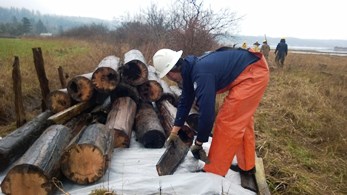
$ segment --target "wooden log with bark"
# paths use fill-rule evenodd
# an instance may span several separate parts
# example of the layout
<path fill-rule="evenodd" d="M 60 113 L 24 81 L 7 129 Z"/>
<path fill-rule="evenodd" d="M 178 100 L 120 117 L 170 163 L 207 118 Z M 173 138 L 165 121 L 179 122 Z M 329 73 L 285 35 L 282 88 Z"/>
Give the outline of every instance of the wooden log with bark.
<path fill-rule="evenodd" d="M 163 88 L 160 83 L 159 78 L 156 74 L 153 66 L 148 66 L 148 80 L 142 84 L 137 87 L 138 90 L 141 98 L 142 99 L 145 101 L 153 102 L 158 101 L 161 97 L 163 93 Z"/>
<path fill-rule="evenodd" d="M 71 130 L 63 125 L 52 125 L 45 130 L 44 132 L 8 172 L 1 184 L 1 189 L 4 194 L 24 194 L 28 195 L 47 194 L 53 194 L 55 187 L 53 179 L 59 179 L 61 175 L 59 161 L 64 150 L 70 141 L 71 137 Z"/>
<path fill-rule="evenodd" d="M 41 108 L 42 106 L 42 111 L 45 111 L 47 107 L 46 106 L 46 100 L 47 96 L 50 92 L 49 86 L 49 82 L 47 78 L 44 66 L 44 62 L 42 54 L 41 48 L 32 48 L 33 55 L 35 68 L 37 73 L 38 80 L 39 80 L 42 97 L 42 101 Z"/>
<path fill-rule="evenodd" d="M 176 107 L 178 103 L 178 96 L 172 91 L 170 87 L 165 80 L 161 79 L 159 79 L 159 82 L 161 86 L 163 89 L 163 93 L 161 97 L 158 101 L 166 100 L 170 102 L 172 105 Z"/>
<path fill-rule="evenodd" d="M 81 184 L 89 184 L 95 182 L 101 178 L 105 173 L 108 167 L 110 160 L 112 156 L 114 135 L 112 131 L 108 129 L 105 125 L 98 123 L 94 123 L 96 124 L 89 125 L 67 148 L 62 156 L 61 161 L 61 169 L 63 174 L 70 180 L 76 183 Z"/>
<path fill-rule="evenodd" d="M 22 83 L 20 67 L 19 60 L 18 56 L 15 56 L 12 72 L 13 86 L 14 93 L 15 97 L 15 103 L 16 119 L 16 123 L 17 127 L 19 127 L 23 125 L 26 121 L 25 112 L 23 102 L 22 87 Z"/>
<path fill-rule="evenodd" d="M 60 89 L 52 91 L 48 94 L 47 99 L 47 106 L 53 113 L 57 113 L 62 111 L 70 107 L 71 107 L 71 105 L 75 103 L 71 97 L 70 96 L 66 88 L 62 89 Z"/>
<path fill-rule="evenodd" d="M 94 93 L 94 88 L 91 80 L 92 76 L 93 73 L 86 73 L 88 74 L 79 75 L 74 77 L 68 82 L 67 86 L 67 90 L 71 97 L 73 99 L 78 102 L 85 102 L 89 100 L 93 97 Z"/>
<path fill-rule="evenodd" d="M 122 97 L 129 97 L 133 100 L 134 100 L 137 105 L 140 101 L 140 96 L 136 88 L 136 87 L 133 86 L 125 83 L 124 82 L 120 82 L 116 89 L 112 92 L 111 93 L 111 100 L 112 102 L 116 100 L 117 98 Z"/>
<path fill-rule="evenodd" d="M 129 51 L 124 54 L 124 64 L 121 70 L 121 75 L 123 82 L 127 83 L 134 86 L 137 86 L 142 84 L 148 80 L 148 70 L 147 66 L 146 61 L 143 55 L 139 50 L 134 49 Z"/>
<path fill-rule="evenodd" d="M 177 110 L 169 101 L 165 100 L 156 103 L 157 106 L 160 114 L 159 114 L 162 126 L 164 127 L 166 134 L 168 137 L 170 133 L 174 123 L 175 117 Z M 195 134 L 193 130 L 186 124 L 184 124 L 179 131 L 178 134 L 183 142 L 187 144 L 186 145 L 190 146 L 192 144 L 194 137 Z"/>
<path fill-rule="evenodd" d="M 0 171 L 4 170 L 7 167 L 25 153 L 25 152 L 35 141 L 51 123 L 47 119 L 53 114 L 51 111 L 47 110 L 34 118 L 30 121 L 26 123 L 9 134 L 5 137 L 1 139 L 0 144 Z"/>
<path fill-rule="evenodd" d="M 135 102 L 129 97 L 121 97 L 116 99 L 113 103 L 111 111 L 109 112 L 106 124 L 107 127 L 114 132 L 114 147 L 117 148 L 119 147 L 124 148 L 128 148 L 130 145 L 130 141 L 134 122 L 136 113 L 137 106 Z"/>
<path fill-rule="evenodd" d="M 113 55 L 109 55 L 111 56 L 106 56 L 99 64 L 95 71 L 93 72 L 91 80 L 93 85 L 96 90 L 97 91 L 101 93 L 109 93 L 114 90 L 115 90 L 120 80 L 120 76 L 118 72 L 118 70 L 120 66 L 120 59 Z"/>
<path fill-rule="evenodd" d="M 135 118 L 135 129 L 137 140 L 141 143 L 142 143 L 145 148 L 162 148 L 165 142 L 166 136 L 163 128 L 158 117 L 158 115 L 155 111 L 154 108 L 151 103 L 149 103 L 141 102 L 138 107 L 139 107 Z"/>

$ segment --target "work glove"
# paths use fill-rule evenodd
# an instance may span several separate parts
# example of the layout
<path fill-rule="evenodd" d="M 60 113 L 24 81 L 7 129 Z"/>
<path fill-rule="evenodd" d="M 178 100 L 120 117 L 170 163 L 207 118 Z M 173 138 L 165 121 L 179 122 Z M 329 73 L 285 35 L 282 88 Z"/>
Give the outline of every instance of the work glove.
<path fill-rule="evenodd" d="M 195 143 L 191 148 L 191 151 L 193 155 L 196 159 L 200 159 L 201 160 L 207 164 L 211 163 L 210 162 L 207 156 L 205 151 L 204 150 L 201 143 L 201 145 Z"/>
<path fill-rule="evenodd" d="M 177 140 L 178 139 L 179 139 L 177 132 L 171 132 L 165 143 L 165 147 L 169 146 L 170 144 L 174 144 Z"/>

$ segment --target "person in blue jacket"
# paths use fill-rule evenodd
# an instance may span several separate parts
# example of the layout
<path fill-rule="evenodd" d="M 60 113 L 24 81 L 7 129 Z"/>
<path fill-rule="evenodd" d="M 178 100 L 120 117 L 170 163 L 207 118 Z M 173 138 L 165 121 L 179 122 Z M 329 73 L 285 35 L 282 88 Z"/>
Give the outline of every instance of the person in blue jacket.
<path fill-rule="evenodd" d="M 281 38 L 279 43 L 278 43 L 276 47 L 275 52 L 276 58 L 275 56 L 275 61 L 278 67 L 283 68 L 285 59 L 288 53 L 288 46 L 285 40 L 285 38 Z"/>
<path fill-rule="evenodd" d="M 176 51 L 169 49 L 161 49 L 156 52 L 153 57 L 153 64 L 160 78 L 166 76 L 171 80 L 177 82 L 182 82 L 182 93 L 177 108 L 176 116 L 171 133 L 165 144 L 170 144 L 178 138 L 177 134 L 185 122 L 195 99 L 199 107 L 199 119 L 196 139 L 195 144 L 191 147 L 191 151 L 194 157 L 206 162 L 202 171 L 225 176 L 231 165 L 235 155 L 237 156 L 238 170 L 248 172 L 252 174 L 255 172 L 255 156 L 254 114 L 264 93 L 269 80 L 269 72 L 268 65 L 264 57 L 261 53 L 243 49 L 222 49 L 210 52 L 200 57 L 189 55 L 182 59 L 182 51 Z M 215 112 L 216 94 L 225 92 L 229 91 L 223 102 L 215 119 Z M 203 143 L 207 141 L 214 125 L 212 141 L 208 156 L 202 147 Z"/>

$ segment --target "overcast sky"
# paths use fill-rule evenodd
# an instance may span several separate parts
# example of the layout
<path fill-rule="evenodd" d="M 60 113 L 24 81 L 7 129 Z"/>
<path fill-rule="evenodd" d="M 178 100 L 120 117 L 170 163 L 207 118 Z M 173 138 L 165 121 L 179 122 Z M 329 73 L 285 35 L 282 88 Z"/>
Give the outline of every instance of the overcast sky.
<path fill-rule="evenodd" d="M 220 0 L 204 0 L 204 6 L 213 8 L 216 12 L 222 8 L 228 8 L 239 16 L 243 16 L 243 18 L 239 23 L 239 35 L 259 35 L 263 36 L 265 34 L 269 37 L 293 37 L 309 39 L 342 39 L 347 40 L 347 31 L 345 7 L 345 0 L 281 0 Z M 0 0 L 0 7 L 8 7 L 26 8 L 32 10 L 39 11 L 43 14 L 54 14 L 58 15 L 91 17 L 110 20 L 129 14 L 131 15 L 137 13 L 142 9 L 148 8 L 151 3 L 155 3 L 159 8 L 172 9 L 170 6 L 173 0 L 98 0 L 94 1 L 90 0 Z"/>

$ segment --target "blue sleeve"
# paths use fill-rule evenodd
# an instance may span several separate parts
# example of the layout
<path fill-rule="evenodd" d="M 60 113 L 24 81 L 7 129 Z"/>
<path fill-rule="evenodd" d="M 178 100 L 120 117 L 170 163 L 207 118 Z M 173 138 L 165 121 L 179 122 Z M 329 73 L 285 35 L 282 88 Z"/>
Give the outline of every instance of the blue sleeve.
<path fill-rule="evenodd" d="M 193 86 L 189 80 L 183 80 L 183 86 L 182 91 L 177 108 L 176 119 L 175 117 L 174 125 L 177 126 L 183 126 L 186 120 L 191 108 L 195 98 L 194 90 Z"/>
<path fill-rule="evenodd" d="M 198 104 L 200 105 L 199 110 L 199 115 L 198 130 L 197 140 L 201 142 L 207 142 L 210 134 L 212 130 L 214 121 L 215 119 L 215 102 L 216 94 L 215 79 L 213 75 L 209 74 L 204 74 L 199 76 L 197 82 L 196 95 Z"/>

